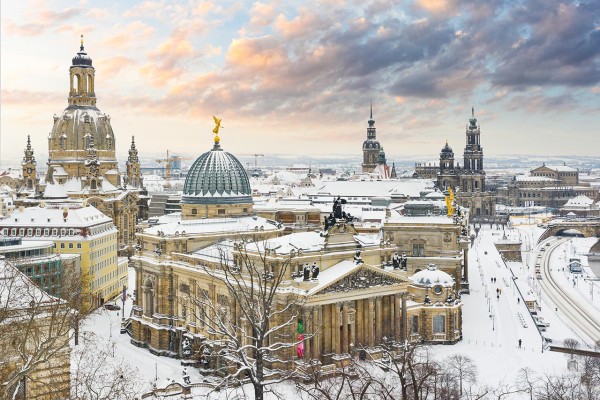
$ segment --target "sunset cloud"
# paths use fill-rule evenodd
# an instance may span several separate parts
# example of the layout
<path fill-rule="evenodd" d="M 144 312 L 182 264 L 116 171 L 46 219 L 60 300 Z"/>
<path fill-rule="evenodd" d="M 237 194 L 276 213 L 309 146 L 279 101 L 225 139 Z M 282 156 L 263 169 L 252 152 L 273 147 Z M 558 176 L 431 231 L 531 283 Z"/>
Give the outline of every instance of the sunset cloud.
<path fill-rule="evenodd" d="M 146 131 L 150 138 L 162 134 L 153 127 L 176 121 L 182 129 L 210 118 L 213 113 L 222 113 L 235 128 L 261 133 L 275 150 L 278 138 L 298 149 L 309 140 L 320 140 L 326 146 L 339 146 L 348 152 L 356 152 L 365 131 L 369 103 L 373 101 L 386 152 L 394 153 L 394 146 L 424 152 L 437 151 L 445 139 L 460 135 L 472 104 L 481 112 L 487 130 L 505 120 L 532 118 L 544 127 L 550 114 L 572 117 L 596 108 L 600 89 L 600 2 L 527 0 L 516 3 L 503 0 L 417 0 L 406 4 L 381 0 L 358 2 L 332 1 L 178 1 L 154 0 L 109 3 L 93 0 L 74 6 L 66 0 L 57 0 L 51 8 L 44 2 L 2 2 L 2 105 L 26 114 L 26 102 L 34 102 L 37 111 L 51 115 L 65 105 L 65 74 L 76 49 L 79 33 L 86 32 L 86 50 L 94 60 L 103 110 L 122 117 L 124 126 L 135 125 L 132 118 L 153 118 Z M 488 136 L 496 149 L 503 147 L 500 136 L 516 134 L 504 126 Z M 21 127 L 2 121 L 2 130 L 12 131 Z M 253 145 L 250 139 L 235 144 Z"/>

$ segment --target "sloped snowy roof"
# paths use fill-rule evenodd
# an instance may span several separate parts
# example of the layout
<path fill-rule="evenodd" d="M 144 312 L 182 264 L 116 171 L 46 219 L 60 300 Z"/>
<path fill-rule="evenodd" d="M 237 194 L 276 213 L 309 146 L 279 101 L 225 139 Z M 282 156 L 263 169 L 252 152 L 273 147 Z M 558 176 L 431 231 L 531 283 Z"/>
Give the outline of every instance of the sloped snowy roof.
<path fill-rule="evenodd" d="M 552 178 L 541 176 L 525 176 L 519 175 L 515 177 L 515 180 L 519 182 L 558 182 L 558 180 Z"/>
<path fill-rule="evenodd" d="M 434 264 L 430 264 L 427 269 L 420 271 L 415 274 L 410 278 L 413 283 L 417 285 L 429 287 L 437 285 L 440 285 L 444 287 L 450 287 L 454 285 L 454 279 L 450 275 L 443 271 L 438 269 Z"/>
<path fill-rule="evenodd" d="M 551 166 L 547 165 L 546 167 L 550 169 L 554 170 L 558 172 L 575 172 L 578 170 L 576 169 L 565 165 Z"/>
<path fill-rule="evenodd" d="M 320 251 L 324 246 L 325 238 L 320 236 L 320 234 L 316 232 L 296 232 L 291 234 L 275 238 L 269 239 L 259 244 L 259 251 L 263 251 L 266 248 L 274 251 L 278 254 L 289 254 L 292 250 L 296 251 L 300 250 L 305 251 Z M 250 247 L 248 250 L 256 250 Z M 252 245 L 250 246 L 254 247 L 256 246 Z"/>
<path fill-rule="evenodd" d="M 60 302 L 67 303 L 50 295 L 40 289 L 28 278 L 15 267 L 7 263 L 5 259 L 0 259 L 0 304 L 10 310 L 16 310 L 29 308 L 32 301 L 38 304 L 42 303 L 53 304 Z"/>
<path fill-rule="evenodd" d="M 89 205 L 85 207 L 74 208 L 67 207 L 67 216 L 64 217 L 63 207 L 31 207 L 20 209 L 16 209 L 11 213 L 0 220 L 1 225 L 7 227 L 52 227 L 57 226 L 69 228 L 70 227 L 86 227 L 95 225 L 101 223 L 112 222 L 111 218 L 105 215 L 93 206 Z"/>
<path fill-rule="evenodd" d="M 581 195 L 574 198 L 569 199 L 565 205 L 564 206 L 565 208 L 574 207 L 588 207 L 592 205 L 594 201 L 588 197 L 583 195 Z"/>

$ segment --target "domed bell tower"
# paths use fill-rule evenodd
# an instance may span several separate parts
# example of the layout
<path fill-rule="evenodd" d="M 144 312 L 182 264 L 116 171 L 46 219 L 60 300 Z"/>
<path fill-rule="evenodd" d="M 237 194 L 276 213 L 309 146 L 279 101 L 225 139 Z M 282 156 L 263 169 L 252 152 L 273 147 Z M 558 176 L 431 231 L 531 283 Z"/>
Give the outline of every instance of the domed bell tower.
<path fill-rule="evenodd" d="M 115 151 L 115 136 L 110 123 L 110 116 L 103 113 L 96 107 L 95 80 L 95 70 L 91 59 L 85 51 L 82 37 L 79 51 L 72 59 L 72 64 L 69 69 L 69 87 L 68 106 L 60 116 L 55 115 L 52 129 L 48 136 L 48 144 L 49 156 L 47 181 L 51 180 L 55 170 L 66 173 L 70 177 L 81 178 L 87 174 L 86 159 L 90 141 L 92 137 L 97 154 L 99 174 L 104 176 L 114 186 L 119 186 L 118 167 Z"/>
<path fill-rule="evenodd" d="M 94 88 L 94 78 L 95 70 L 92 64 L 92 60 L 87 54 L 84 49 L 83 39 L 83 35 L 81 35 L 81 39 L 80 50 L 72 60 L 72 65 L 69 70 L 70 76 L 70 88 L 68 102 L 69 106 L 96 106 L 96 98 Z"/>

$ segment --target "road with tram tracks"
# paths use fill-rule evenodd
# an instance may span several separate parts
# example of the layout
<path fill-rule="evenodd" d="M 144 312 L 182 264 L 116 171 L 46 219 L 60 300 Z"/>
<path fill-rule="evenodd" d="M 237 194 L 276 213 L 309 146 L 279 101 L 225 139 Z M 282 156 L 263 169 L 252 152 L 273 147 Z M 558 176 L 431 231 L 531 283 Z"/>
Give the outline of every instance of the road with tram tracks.
<path fill-rule="evenodd" d="M 563 290 L 562 285 L 552 276 L 550 263 L 552 252 L 555 250 L 568 239 L 550 239 L 550 245 L 546 247 L 542 257 L 542 278 L 539 282 L 545 295 L 558 307 L 560 314 L 569 319 L 576 328 L 594 341 L 600 339 L 600 313 L 590 304 L 586 300 L 581 303 L 576 301 L 569 295 L 568 291 Z"/>

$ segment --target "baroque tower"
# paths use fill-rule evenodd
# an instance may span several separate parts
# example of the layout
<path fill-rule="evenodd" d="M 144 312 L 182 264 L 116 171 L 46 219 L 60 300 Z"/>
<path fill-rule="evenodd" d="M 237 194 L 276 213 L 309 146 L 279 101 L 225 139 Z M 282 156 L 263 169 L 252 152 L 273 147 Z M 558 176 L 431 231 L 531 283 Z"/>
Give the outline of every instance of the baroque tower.
<path fill-rule="evenodd" d="M 466 145 L 464 151 L 464 159 L 463 170 L 460 179 L 460 187 L 463 192 L 481 192 L 485 191 L 485 172 L 483 168 L 483 150 L 480 144 L 480 128 L 474 115 L 474 108 L 472 108 L 472 115 L 466 128 Z"/>
<path fill-rule="evenodd" d="M 376 134 L 375 121 L 373 120 L 372 103 L 371 105 L 370 114 L 370 118 L 368 121 L 367 135 L 367 139 L 363 143 L 363 156 L 362 171 L 366 173 L 370 173 L 374 171 L 377 166 L 381 145 L 376 138 Z"/>
<path fill-rule="evenodd" d="M 29 194 L 35 191 L 36 186 L 37 182 L 37 163 L 34 156 L 34 152 L 31 145 L 30 137 L 28 134 L 27 139 L 27 145 L 24 151 L 24 156 L 22 162 L 22 171 L 23 183 L 20 191 L 21 193 L 25 192 Z"/>
<path fill-rule="evenodd" d="M 140 164 L 138 156 L 138 151 L 135 144 L 135 139 L 133 135 L 132 137 L 131 146 L 130 146 L 128 159 L 126 163 L 126 167 L 127 185 L 130 187 L 143 188 L 143 181 L 141 175 Z"/>
<path fill-rule="evenodd" d="M 55 115 L 53 127 L 48 137 L 49 156 L 47 181 L 51 183 L 53 174 L 65 174 L 70 178 L 77 178 L 86 175 L 86 168 L 87 150 L 92 138 L 98 157 L 98 168 L 100 175 L 104 176 L 113 186 L 119 186 L 115 150 L 115 138 L 110 122 L 110 117 L 99 110 L 96 106 L 95 83 L 95 71 L 91 58 L 85 53 L 82 36 L 80 50 L 72 60 L 72 64 L 69 70 L 69 85 L 68 106 L 60 117 Z"/>

